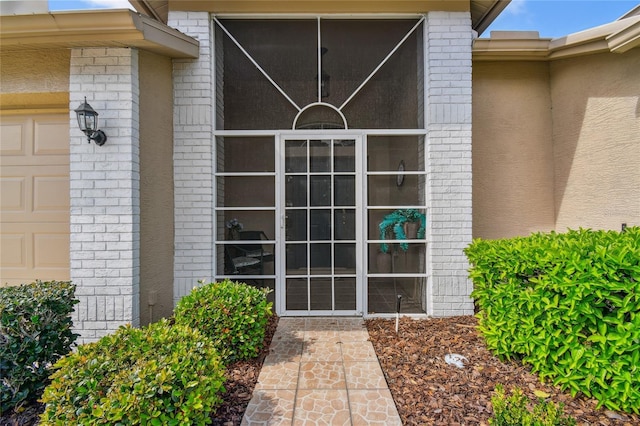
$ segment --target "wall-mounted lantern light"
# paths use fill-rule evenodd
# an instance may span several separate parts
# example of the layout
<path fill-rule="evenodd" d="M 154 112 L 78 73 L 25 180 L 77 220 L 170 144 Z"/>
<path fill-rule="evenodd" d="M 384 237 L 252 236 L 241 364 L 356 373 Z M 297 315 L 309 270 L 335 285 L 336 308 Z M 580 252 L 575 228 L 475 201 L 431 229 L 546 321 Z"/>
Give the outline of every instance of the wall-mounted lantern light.
<path fill-rule="evenodd" d="M 98 129 L 98 114 L 86 101 L 86 96 L 84 102 L 75 110 L 77 116 L 78 124 L 80 129 L 87 137 L 89 143 L 92 139 L 98 146 L 103 146 L 107 139 L 106 133 Z"/>

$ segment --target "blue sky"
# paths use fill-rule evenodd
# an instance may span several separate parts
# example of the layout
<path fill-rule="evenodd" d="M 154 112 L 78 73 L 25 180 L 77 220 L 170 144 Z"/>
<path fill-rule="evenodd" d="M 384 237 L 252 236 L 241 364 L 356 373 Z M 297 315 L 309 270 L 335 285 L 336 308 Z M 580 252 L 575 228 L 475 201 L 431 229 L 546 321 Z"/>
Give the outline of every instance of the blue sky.
<path fill-rule="evenodd" d="M 488 37 L 491 30 L 532 30 L 539 31 L 541 37 L 559 37 L 569 34 L 614 21 L 639 4 L 639 1 L 613 0 L 512 0 L 508 6 L 483 34 L 482 37 Z"/>
<path fill-rule="evenodd" d="M 532 30 L 539 31 L 541 37 L 559 37 L 613 21 L 621 16 L 639 4 L 639 1 L 616 0 L 512 0 L 509 5 L 487 30 L 483 33 L 482 37 L 488 37 L 491 30 Z M 66 10 L 106 8 L 131 8 L 127 0 L 49 0 L 49 10 Z"/>

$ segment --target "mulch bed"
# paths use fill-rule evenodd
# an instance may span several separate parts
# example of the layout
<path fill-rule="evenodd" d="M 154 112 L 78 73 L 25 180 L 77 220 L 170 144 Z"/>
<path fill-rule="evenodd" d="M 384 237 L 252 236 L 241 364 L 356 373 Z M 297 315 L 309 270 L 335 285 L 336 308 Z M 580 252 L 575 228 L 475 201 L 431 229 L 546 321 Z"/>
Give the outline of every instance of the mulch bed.
<path fill-rule="evenodd" d="M 604 409 L 596 409 L 596 401 L 579 395 L 575 398 L 555 387 L 541 382 L 528 368 L 516 362 L 502 362 L 488 351 L 475 328 L 477 321 L 473 316 L 422 320 L 401 317 L 398 336 L 395 332 L 395 320 L 374 319 L 366 321 L 370 336 L 404 425 L 487 425 L 492 413 L 490 401 L 496 384 L 503 384 L 507 393 L 514 387 L 520 387 L 532 401 L 536 401 L 535 389 L 549 394 L 552 402 L 565 404 L 565 412 L 577 420 L 578 425 L 640 425 L 640 416 L 614 412 Z M 467 358 L 462 369 L 447 363 L 443 360 L 447 354 L 460 354 Z"/>
<path fill-rule="evenodd" d="M 229 426 L 240 425 L 244 413 L 250 401 L 264 360 L 268 353 L 272 338 L 276 330 L 278 321 L 278 317 L 274 314 L 270 319 L 266 330 L 263 348 L 257 357 L 246 361 L 240 361 L 227 366 L 225 387 L 227 392 L 222 396 L 224 402 L 212 415 L 213 425 L 218 426 Z"/>

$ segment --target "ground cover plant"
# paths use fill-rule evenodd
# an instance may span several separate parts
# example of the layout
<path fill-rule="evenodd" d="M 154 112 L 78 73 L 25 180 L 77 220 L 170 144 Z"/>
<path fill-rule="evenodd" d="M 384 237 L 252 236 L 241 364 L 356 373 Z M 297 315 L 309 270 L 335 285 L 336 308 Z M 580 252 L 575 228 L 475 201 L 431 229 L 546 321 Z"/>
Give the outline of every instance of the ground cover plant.
<path fill-rule="evenodd" d="M 50 366 L 69 351 L 77 336 L 72 333 L 71 313 L 77 301 L 74 296 L 76 288 L 69 282 L 37 282 L 20 286 L 0 288 L 0 389 L 1 399 L 0 412 L 5 412 L 39 398 L 48 382 Z"/>
<path fill-rule="evenodd" d="M 504 359 L 518 359 L 531 366 L 534 372 L 576 395 L 580 393 L 596 398 L 600 404 L 612 409 L 640 413 L 640 228 L 627 228 L 626 232 L 580 230 L 564 233 L 535 234 L 529 237 L 492 241 L 476 240 L 465 251 L 472 265 L 470 276 L 474 283 L 473 295 L 479 309 L 479 328 L 490 350 Z"/>
<path fill-rule="evenodd" d="M 496 385 L 495 394 L 491 399 L 492 407 L 494 412 L 493 416 L 489 419 L 489 425 L 494 426 L 574 426 L 576 423 L 572 417 L 565 415 L 563 405 L 558 406 L 552 402 L 547 401 L 539 397 L 537 402 L 533 404 L 533 408 L 529 408 L 533 403 L 526 397 L 521 389 L 516 387 L 512 390 L 510 395 L 506 395 L 503 385 Z M 548 395 L 538 390 L 538 395 Z"/>

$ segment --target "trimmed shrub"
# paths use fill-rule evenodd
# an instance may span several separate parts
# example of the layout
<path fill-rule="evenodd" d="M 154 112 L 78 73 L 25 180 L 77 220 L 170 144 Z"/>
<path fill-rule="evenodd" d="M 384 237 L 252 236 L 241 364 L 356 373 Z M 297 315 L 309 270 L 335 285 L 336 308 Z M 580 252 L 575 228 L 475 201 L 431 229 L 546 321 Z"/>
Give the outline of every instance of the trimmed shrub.
<path fill-rule="evenodd" d="M 502 385 L 496 385 L 495 393 L 491 400 L 494 413 L 493 417 L 489 419 L 490 426 L 573 426 L 577 423 L 573 418 L 564 414 L 564 409 L 563 405 L 557 406 L 551 402 L 540 400 L 534 405 L 532 410 L 529 410 L 530 401 L 523 393 L 521 389 L 517 388 L 513 389 L 509 397 L 506 396 Z"/>
<path fill-rule="evenodd" d="M 211 283 L 193 289 L 191 293 L 180 300 L 175 308 L 175 319 L 176 323 L 190 326 L 199 330 L 213 341 L 223 360 L 227 363 L 237 360 L 253 358 L 257 355 L 262 346 L 269 317 L 272 313 L 271 303 L 267 301 L 268 289 L 261 289 L 242 283 L 227 281 Z"/>
<path fill-rule="evenodd" d="M 165 319 L 141 329 L 123 326 L 113 334 L 102 338 L 98 342 L 80 346 L 76 352 L 56 362 L 51 384 L 45 390 L 41 401 L 47 405 L 41 417 L 41 425 L 147 424 L 152 425 L 184 425 L 209 423 L 211 411 L 222 402 L 221 395 L 224 391 L 224 367 L 212 343 L 198 331 L 184 326 L 173 326 Z"/>
<path fill-rule="evenodd" d="M 534 371 L 575 395 L 579 392 L 597 399 L 600 404 L 615 410 L 640 412 L 640 228 L 635 227 L 624 232 L 580 230 L 561 234 L 535 234 L 529 237 L 492 241 L 475 240 L 465 251 L 472 265 L 470 272 L 475 288 L 472 294 L 479 308 L 479 328 L 490 350 L 504 359 L 517 358 L 531 365 Z"/>
<path fill-rule="evenodd" d="M 47 384 L 51 365 L 70 351 L 71 346 L 78 335 L 71 332 L 72 326 L 71 314 L 74 306 L 78 301 L 74 298 L 75 286 L 68 282 L 36 282 L 15 287 L 0 288 L 0 386 L 1 400 L 0 413 L 38 398 Z"/>

